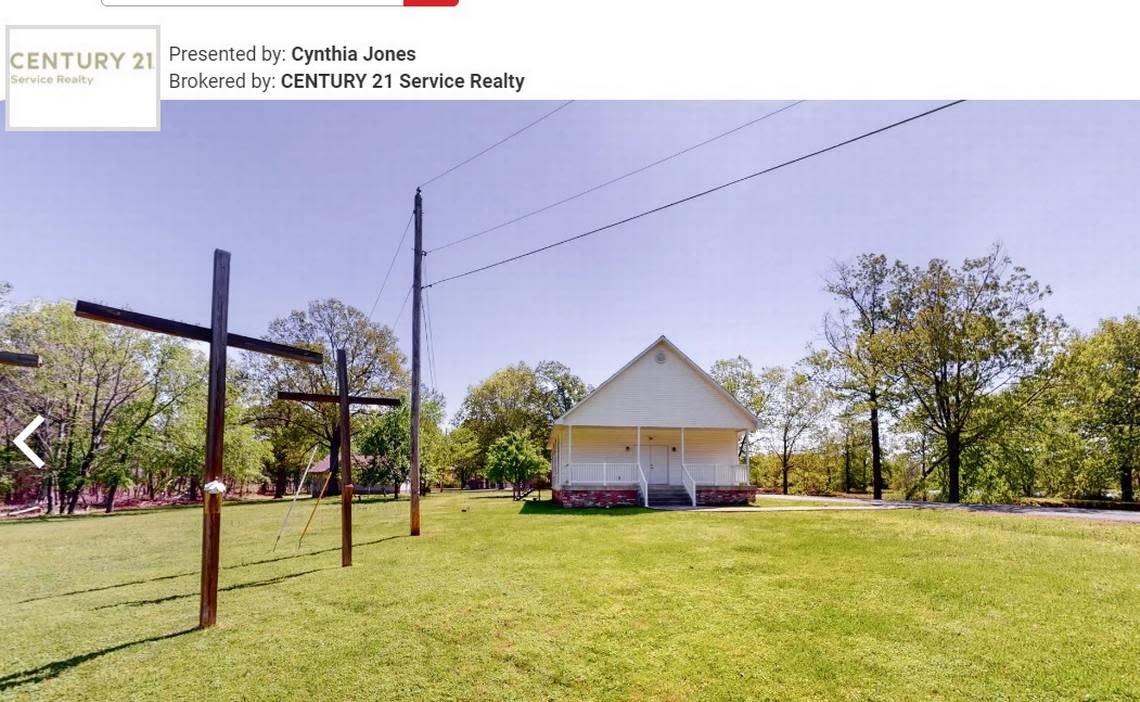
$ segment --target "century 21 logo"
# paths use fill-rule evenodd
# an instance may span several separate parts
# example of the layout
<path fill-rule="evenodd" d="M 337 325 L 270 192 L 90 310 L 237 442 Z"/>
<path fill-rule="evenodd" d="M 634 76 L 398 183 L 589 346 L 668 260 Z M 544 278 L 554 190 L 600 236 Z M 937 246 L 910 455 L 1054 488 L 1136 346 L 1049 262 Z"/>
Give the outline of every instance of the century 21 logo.
<path fill-rule="evenodd" d="M 61 52 L 46 52 L 27 51 L 12 53 L 9 60 L 11 68 L 18 70 L 118 70 L 124 69 L 135 70 L 150 70 L 155 68 L 153 52 L 133 52 L 90 51 L 82 52 L 67 51 Z"/>

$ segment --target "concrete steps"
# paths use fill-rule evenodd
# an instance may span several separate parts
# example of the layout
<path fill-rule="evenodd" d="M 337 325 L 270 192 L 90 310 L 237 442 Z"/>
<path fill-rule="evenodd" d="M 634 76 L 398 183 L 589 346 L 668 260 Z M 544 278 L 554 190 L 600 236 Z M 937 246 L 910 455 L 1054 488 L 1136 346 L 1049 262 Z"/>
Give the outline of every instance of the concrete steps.
<path fill-rule="evenodd" d="M 648 503 L 650 507 L 669 506 L 691 506 L 691 501 L 688 493 L 683 486 L 673 485 L 649 485 Z"/>

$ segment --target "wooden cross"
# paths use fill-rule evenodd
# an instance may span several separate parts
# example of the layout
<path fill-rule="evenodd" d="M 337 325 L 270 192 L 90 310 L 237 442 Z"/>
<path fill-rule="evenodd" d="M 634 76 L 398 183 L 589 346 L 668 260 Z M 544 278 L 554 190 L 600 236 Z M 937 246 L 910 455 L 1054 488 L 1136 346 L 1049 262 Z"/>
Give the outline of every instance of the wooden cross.
<path fill-rule="evenodd" d="M 278 393 L 278 400 L 324 403 L 335 403 L 339 405 L 338 422 L 338 430 L 334 435 L 331 448 L 334 453 L 339 443 L 341 471 L 341 503 L 342 567 L 352 566 L 352 529 L 351 502 L 354 488 L 351 477 L 352 447 L 350 415 L 350 405 L 358 404 L 388 406 L 399 406 L 399 399 L 386 397 L 367 397 L 348 395 L 347 357 L 344 348 L 336 351 L 337 361 L 337 394 L 333 395 L 283 391 Z M 335 456 L 330 452 L 330 472 L 333 468 Z"/>
<path fill-rule="evenodd" d="M 224 416 L 226 393 L 226 363 L 228 346 L 296 361 L 320 364 L 324 360 L 320 353 L 235 334 L 228 332 L 228 308 L 230 253 L 222 250 L 214 250 L 211 326 L 207 328 L 83 301 L 76 302 L 76 315 L 83 318 L 210 343 L 208 379 L 208 395 L 202 554 L 202 567 L 200 587 L 199 628 L 211 627 L 216 621 L 218 577 L 220 555 L 220 513 L 224 489 L 220 483 L 223 476 Z"/>
<path fill-rule="evenodd" d="M 26 367 L 38 367 L 41 365 L 39 355 L 18 353 L 0 351 L 0 365 L 6 365 Z"/>

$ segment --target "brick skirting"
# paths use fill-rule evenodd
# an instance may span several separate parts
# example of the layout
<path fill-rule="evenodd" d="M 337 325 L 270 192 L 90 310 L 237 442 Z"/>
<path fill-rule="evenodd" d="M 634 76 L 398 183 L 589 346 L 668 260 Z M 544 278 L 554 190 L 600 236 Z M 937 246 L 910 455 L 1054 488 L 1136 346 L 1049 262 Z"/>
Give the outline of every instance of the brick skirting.
<path fill-rule="evenodd" d="M 639 497 L 639 492 L 637 488 L 599 488 L 581 488 L 554 490 L 553 494 L 554 501 L 564 507 L 595 507 L 636 506 L 640 504 Z"/>
<path fill-rule="evenodd" d="M 757 492 L 757 488 L 753 486 L 742 486 L 738 487 L 697 487 L 697 505 L 746 505 L 750 503 Z"/>

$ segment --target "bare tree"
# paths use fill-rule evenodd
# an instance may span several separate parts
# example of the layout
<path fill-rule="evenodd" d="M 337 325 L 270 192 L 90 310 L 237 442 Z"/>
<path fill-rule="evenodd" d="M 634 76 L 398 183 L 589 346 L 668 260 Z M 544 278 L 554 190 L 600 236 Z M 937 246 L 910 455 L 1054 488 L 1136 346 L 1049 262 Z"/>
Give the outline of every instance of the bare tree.
<path fill-rule="evenodd" d="M 891 269 L 885 256 L 878 254 L 863 254 L 853 263 L 838 263 L 824 288 L 839 300 L 841 307 L 838 315 L 828 314 L 824 320 L 824 334 L 828 347 L 826 351 L 812 355 L 811 361 L 832 391 L 851 404 L 865 408 L 869 415 L 872 462 L 873 498 L 882 499 L 883 465 L 881 438 L 880 411 L 884 400 L 897 383 L 893 374 L 889 346 L 883 332 L 891 327 L 890 302 Z"/>
<path fill-rule="evenodd" d="M 783 494 L 789 494 L 789 475 L 795 453 L 803 438 L 818 427 L 827 412 L 829 399 L 826 394 L 807 374 L 795 369 L 788 371 L 782 368 L 770 368 L 763 373 L 763 382 L 768 389 L 766 414 L 773 443 L 780 460 Z"/>

